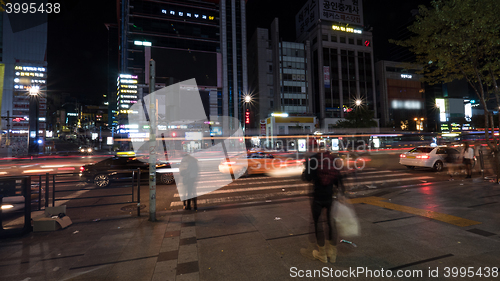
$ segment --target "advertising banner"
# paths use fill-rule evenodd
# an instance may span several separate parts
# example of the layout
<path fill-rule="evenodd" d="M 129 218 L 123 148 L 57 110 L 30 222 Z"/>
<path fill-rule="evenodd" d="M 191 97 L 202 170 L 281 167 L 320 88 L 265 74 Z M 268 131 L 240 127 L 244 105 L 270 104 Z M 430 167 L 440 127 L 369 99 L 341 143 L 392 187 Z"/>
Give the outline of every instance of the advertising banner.
<path fill-rule="evenodd" d="M 326 88 L 330 88 L 330 67 L 328 66 L 323 66 L 324 78 L 324 87 Z"/>
<path fill-rule="evenodd" d="M 321 20 L 331 21 L 357 25 L 363 25 L 363 19 L 362 0 L 319 0 L 320 3 L 319 7 L 320 11 L 319 16 Z"/>

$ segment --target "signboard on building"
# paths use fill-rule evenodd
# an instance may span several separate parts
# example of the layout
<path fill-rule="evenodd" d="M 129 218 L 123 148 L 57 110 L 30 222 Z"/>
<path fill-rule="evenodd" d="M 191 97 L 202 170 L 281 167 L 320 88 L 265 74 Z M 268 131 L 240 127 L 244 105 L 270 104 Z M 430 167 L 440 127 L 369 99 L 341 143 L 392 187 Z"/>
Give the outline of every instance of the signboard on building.
<path fill-rule="evenodd" d="M 318 20 L 342 23 L 346 24 L 363 26 L 363 17 L 362 0 L 308 0 L 296 16 L 296 34 L 298 38 L 303 32 L 307 32 Z"/>
<path fill-rule="evenodd" d="M 260 135 L 266 135 L 266 125 L 265 120 L 263 123 L 261 120 L 260 127 Z"/>
<path fill-rule="evenodd" d="M 319 15 L 321 20 L 331 21 L 344 23 L 348 24 L 359 25 L 363 25 L 363 19 L 362 0 L 319 0 L 320 4 L 319 7 L 320 11 Z"/>
<path fill-rule="evenodd" d="M 295 20 L 296 26 L 296 32 L 297 38 L 302 33 L 307 31 L 316 23 L 319 18 L 318 16 L 319 9 L 318 4 L 318 0 L 309 0 L 301 9 L 297 15 Z"/>
<path fill-rule="evenodd" d="M 330 67 L 328 66 L 323 66 L 324 78 L 324 87 L 326 88 L 330 88 Z"/>

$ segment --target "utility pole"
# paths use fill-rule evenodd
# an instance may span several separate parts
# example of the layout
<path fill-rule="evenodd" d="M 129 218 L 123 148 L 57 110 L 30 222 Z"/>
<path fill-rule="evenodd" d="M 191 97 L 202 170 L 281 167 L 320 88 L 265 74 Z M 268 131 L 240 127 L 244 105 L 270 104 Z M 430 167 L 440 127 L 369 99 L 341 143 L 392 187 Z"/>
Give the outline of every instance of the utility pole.
<path fill-rule="evenodd" d="M 150 93 L 149 108 L 150 134 L 149 141 L 149 153 L 150 151 L 149 160 L 149 192 L 150 196 L 149 203 L 150 201 L 149 220 L 152 221 L 156 221 L 156 162 L 157 158 L 156 151 L 156 100 L 154 92 L 155 92 L 155 61 L 151 59 L 149 66 L 150 69 L 149 74 L 149 89 Z"/>

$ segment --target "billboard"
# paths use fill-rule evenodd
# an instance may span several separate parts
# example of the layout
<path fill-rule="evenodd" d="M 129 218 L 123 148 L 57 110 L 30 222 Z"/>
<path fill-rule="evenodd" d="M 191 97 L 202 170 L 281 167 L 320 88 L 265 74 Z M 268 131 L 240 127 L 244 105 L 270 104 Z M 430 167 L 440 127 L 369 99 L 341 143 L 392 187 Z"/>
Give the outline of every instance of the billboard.
<path fill-rule="evenodd" d="M 318 20 L 341 23 L 346 24 L 363 26 L 363 17 L 362 0 L 308 0 L 304 6 L 299 11 L 295 18 L 296 28 L 296 36 L 299 37 L 302 33 L 306 32 L 315 25 Z"/>
<path fill-rule="evenodd" d="M 347 24 L 358 25 L 363 25 L 363 19 L 362 0 L 319 0 L 320 4 L 319 6 L 320 10 L 319 16 L 321 20 L 339 22 Z"/>

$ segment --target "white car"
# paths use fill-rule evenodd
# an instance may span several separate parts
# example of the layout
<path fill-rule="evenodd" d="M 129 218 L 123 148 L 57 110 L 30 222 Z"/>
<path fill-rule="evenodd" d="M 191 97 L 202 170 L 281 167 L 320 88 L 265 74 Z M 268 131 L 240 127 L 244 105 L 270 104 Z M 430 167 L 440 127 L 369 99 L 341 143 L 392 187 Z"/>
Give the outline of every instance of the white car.
<path fill-rule="evenodd" d="M 405 166 L 410 169 L 417 167 L 422 167 L 431 168 L 439 172 L 445 167 L 446 167 L 449 161 L 456 163 L 460 160 L 460 152 L 455 148 L 439 146 L 440 147 L 424 146 L 419 146 L 421 147 L 416 147 L 407 152 L 400 154 L 400 159 L 399 163 Z"/>

